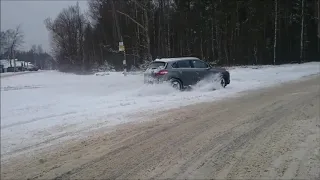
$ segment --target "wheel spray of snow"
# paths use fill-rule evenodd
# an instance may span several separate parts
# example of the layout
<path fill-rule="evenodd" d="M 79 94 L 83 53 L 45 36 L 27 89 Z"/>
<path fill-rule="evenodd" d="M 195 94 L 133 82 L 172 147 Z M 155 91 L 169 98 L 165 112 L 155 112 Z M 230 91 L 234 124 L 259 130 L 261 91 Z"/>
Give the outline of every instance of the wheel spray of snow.
<path fill-rule="evenodd" d="M 221 80 L 222 76 L 219 72 L 219 74 L 215 74 L 208 76 L 202 80 L 197 83 L 197 84 L 192 87 L 194 91 L 199 91 L 203 92 L 206 91 L 210 91 L 219 89 L 224 88 L 221 85 Z"/>
<path fill-rule="evenodd" d="M 166 83 L 156 84 L 144 85 L 135 92 L 134 95 L 139 96 L 146 96 L 163 95 L 169 95 L 169 94 L 173 95 L 173 93 L 179 93 L 178 90 L 174 89 L 170 84 L 169 82 L 164 82 Z"/>

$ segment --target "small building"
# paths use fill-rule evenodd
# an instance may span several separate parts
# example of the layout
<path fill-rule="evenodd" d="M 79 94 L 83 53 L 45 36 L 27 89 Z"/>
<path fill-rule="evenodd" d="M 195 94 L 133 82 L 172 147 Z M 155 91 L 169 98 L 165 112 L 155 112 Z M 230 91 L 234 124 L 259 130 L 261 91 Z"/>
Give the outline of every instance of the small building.
<path fill-rule="evenodd" d="M 1 67 L 0 72 L 3 73 L 7 72 L 8 67 L 10 67 L 10 61 L 6 59 L 4 60 L 0 60 L 0 69 Z"/>
<path fill-rule="evenodd" d="M 28 68 L 29 63 L 24 61 L 18 61 L 18 59 L 9 59 L 11 60 L 6 59 L 2 59 L 1 61 L 0 59 L 0 72 L 3 73 L 8 72 L 12 72 L 14 71 L 14 67 L 16 67 L 16 71 L 24 71 L 27 66 Z"/>

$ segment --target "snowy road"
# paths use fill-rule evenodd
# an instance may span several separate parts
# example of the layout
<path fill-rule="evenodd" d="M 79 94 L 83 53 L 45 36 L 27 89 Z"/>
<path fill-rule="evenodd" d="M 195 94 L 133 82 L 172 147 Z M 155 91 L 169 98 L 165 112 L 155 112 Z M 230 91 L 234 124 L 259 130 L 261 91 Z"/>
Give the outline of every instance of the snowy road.
<path fill-rule="evenodd" d="M 158 86 L 147 86 L 143 85 L 143 79 L 142 75 L 130 75 L 125 77 L 120 73 L 112 73 L 107 76 L 83 76 L 66 74 L 53 71 L 25 74 L 17 76 L 7 77 L 1 79 L 1 154 L 2 158 L 61 142 L 71 138 L 79 138 L 88 136 L 93 129 L 105 127 L 110 127 L 122 123 L 137 120 L 134 118 L 129 118 L 130 115 L 138 112 L 151 111 L 159 111 L 205 101 L 215 101 L 230 96 L 236 96 L 239 92 L 274 85 L 296 79 L 313 74 L 319 74 L 320 63 L 308 63 L 299 65 L 268 66 L 264 66 L 258 69 L 237 67 L 229 70 L 231 75 L 231 84 L 225 89 L 220 89 L 216 91 L 211 91 L 212 85 L 200 85 L 194 90 L 190 92 L 176 92 L 169 87 L 164 85 Z"/>
<path fill-rule="evenodd" d="M 48 148 L 41 151 L 19 155 L 9 159 L 1 157 L 1 179 L 133 179 L 309 179 L 320 180 L 320 149 L 319 88 L 320 76 L 316 75 L 274 87 L 255 90 L 248 93 L 240 93 L 240 97 L 230 98 L 216 102 L 199 103 L 181 108 L 148 114 L 145 118 L 148 122 L 138 123 L 127 123 L 116 126 L 112 132 L 105 131 L 103 128 L 84 139 L 66 141 L 54 147 Z"/>

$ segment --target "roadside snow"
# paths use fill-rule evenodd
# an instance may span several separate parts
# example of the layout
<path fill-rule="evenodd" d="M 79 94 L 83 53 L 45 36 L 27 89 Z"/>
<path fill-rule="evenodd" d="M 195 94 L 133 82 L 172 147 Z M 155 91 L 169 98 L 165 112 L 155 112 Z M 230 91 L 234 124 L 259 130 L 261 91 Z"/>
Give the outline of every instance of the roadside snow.
<path fill-rule="evenodd" d="M 35 73 L 35 71 L 22 71 L 20 72 L 12 72 L 0 73 L 0 76 L 1 78 L 6 77 L 17 75 L 25 74 L 30 73 Z"/>
<path fill-rule="evenodd" d="M 274 85 L 292 80 L 298 79 L 304 76 L 320 73 L 320 63 L 313 62 L 299 65 L 265 66 L 260 66 L 258 69 L 237 67 L 228 69 L 231 75 L 231 84 L 224 89 L 211 90 L 219 86 L 213 83 L 201 83 L 196 86 L 195 90 L 187 92 L 178 92 L 166 85 L 150 85 L 148 86 L 143 84 L 143 75 L 139 73 L 135 74 L 131 74 L 125 77 L 122 73 L 112 72 L 101 75 L 74 75 L 50 71 L 26 74 L 11 77 L 1 78 L 1 155 L 12 154 L 21 151 L 59 142 L 65 139 L 70 138 L 86 136 L 86 133 L 93 129 L 114 125 L 135 120 L 126 118 L 129 114 L 146 111 L 157 111 L 205 101 L 212 101 L 229 96 L 233 96 L 242 91 Z"/>

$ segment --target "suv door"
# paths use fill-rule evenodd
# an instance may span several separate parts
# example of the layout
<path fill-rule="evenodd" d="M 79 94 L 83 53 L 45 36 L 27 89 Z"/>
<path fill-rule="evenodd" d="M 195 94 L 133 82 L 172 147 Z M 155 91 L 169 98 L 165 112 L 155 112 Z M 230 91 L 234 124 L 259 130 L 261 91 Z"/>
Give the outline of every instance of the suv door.
<path fill-rule="evenodd" d="M 177 72 L 179 75 L 180 76 L 178 78 L 182 81 L 184 86 L 188 86 L 193 84 L 194 83 L 195 75 L 196 77 L 194 69 L 192 67 L 190 60 L 179 60 L 181 61 L 177 61 L 172 64 L 172 70 Z"/>
<path fill-rule="evenodd" d="M 202 61 L 198 60 L 192 60 L 191 62 L 193 67 L 196 72 L 198 80 L 199 81 L 203 79 L 210 74 L 210 72 L 208 68 L 209 68 L 209 65 L 206 63 Z"/>

